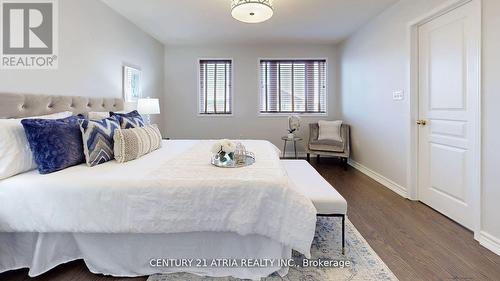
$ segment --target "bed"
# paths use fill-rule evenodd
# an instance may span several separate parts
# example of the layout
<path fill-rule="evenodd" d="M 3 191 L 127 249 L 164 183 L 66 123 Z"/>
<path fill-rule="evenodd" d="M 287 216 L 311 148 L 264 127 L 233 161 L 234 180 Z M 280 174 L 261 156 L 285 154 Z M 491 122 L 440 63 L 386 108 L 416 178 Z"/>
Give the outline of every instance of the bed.
<path fill-rule="evenodd" d="M 220 258 L 243 259 L 290 259 L 292 248 L 308 256 L 314 234 L 316 211 L 310 200 L 288 187 L 288 177 L 279 160 L 277 148 L 265 141 L 251 140 L 242 141 L 256 156 L 256 164 L 243 169 L 218 169 L 209 164 L 211 140 L 164 140 L 162 148 L 134 161 L 122 164 L 113 161 L 90 168 L 82 164 L 48 175 L 41 175 L 34 171 L 26 172 L 0 181 L 0 272 L 28 267 L 30 276 L 39 275 L 62 263 L 77 259 L 83 259 L 91 272 L 117 276 L 137 276 L 173 272 L 188 272 L 205 276 L 231 276 L 239 278 L 258 279 L 277 271 L 281 275 L 286 274 L 288 268 L 280 266 L 241 268 L 236 267 L 170 266 L 155 266 L 155 259 L 213 259 Z M 0 118 L 32 116 L 68 110 L 75 112 L 121 110 L 124 103 L 119 99 L 7 94 L 0 94 Z"/>

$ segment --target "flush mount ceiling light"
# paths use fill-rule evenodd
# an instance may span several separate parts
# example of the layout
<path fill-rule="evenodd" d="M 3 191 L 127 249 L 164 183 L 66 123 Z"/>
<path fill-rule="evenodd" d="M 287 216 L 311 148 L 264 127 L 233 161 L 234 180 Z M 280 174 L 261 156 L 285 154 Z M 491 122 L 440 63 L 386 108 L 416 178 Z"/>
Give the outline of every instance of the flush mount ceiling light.
<path fill-rule="evenodd" d="M 232 15 L 236 20 L 247 23 L 258 23 L 263 22 L 271 18 L 273 14 L 273 9 L 272 5 L 271 0 L 232 0 L 231 8 L 232 10 Z"/>

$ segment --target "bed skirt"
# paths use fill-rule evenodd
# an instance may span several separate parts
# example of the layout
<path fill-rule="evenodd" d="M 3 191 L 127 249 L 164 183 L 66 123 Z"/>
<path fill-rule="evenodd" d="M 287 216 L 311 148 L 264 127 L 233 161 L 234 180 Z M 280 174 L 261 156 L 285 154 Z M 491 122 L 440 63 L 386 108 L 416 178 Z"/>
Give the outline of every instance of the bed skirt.
<path fill-rule="evenodd" d="M 187 272 L 199 275 L 216 277 L 231 276 L 236 278 L 257 280 L 277 271 L 281 275 L 285 275 L 289 269 L 276 266 L 243 268 L 229 267 L 207 267 L 195 266 L 194 261 L 191 267 L 174 266 L 168 267 L 158 265 L 157 259 L 165 260 L 174 259 L 205 259 L 209 260 L 222 258 L 241 259 L 290 259 L 292 249 L 263 236 L 255 235 L 242 236 L 229 232 L 193 232 L 191 233 L 165 234 L 91 234 L 69 233 L 0 233 L 0 272 L 22 268 L 29 268 L 29 275 L 33 277 L 44 273 L 60 264 L 79 259 L 83 259 L 89 269 L 93 273 L 123 277 L 132 277 L 149 275 L 157 273 L 166 273 Z"/>

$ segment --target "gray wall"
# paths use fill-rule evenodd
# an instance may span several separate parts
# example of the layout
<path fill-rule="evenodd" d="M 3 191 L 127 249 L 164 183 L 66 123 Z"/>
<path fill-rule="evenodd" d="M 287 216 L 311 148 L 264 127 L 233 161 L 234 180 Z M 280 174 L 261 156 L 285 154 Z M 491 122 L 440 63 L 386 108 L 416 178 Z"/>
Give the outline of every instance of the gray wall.
<path fill-rule="evenodd" d="M 148 96 L 161 96 L 163 92 L 163 58 L 164 54 L 163 45 L 98 0 L 64 0 L 59 2 L 59 68 L 55 70 L 0 70 L 0 92 L 16 92 L 50 94 L 93 96 L 122 97 L 122 67 L 123 63 L 139 66 L 143 72 L 143 95 Z"/>
<path fill-rule="evenodd" d="M 392 90 L 404 89 L 407 95 L 409 54 L 408 23 L 418 17 L 427 13 L 446 1 L 442 0 L 402 0 L 371 21 L 342 44 L 341 48 L 342 98 L 343 118 L 352 124 L 353 160 L 390 179 L 405 188 L 407 172 L 409 132 L 409 110 L 408 97 L 402 102 L 392 101 Z M 482 117 L 483 125 L 482 170 L 482 236 L 496 241 L 497 252 L 500 252 L 500 221 L 498 217 L 500 210 L 498 202 L 500 198 L 500 174 L 497 169 L 500 165 L 500 150 L 498 146 L 500 137 L 500 127 L 497 122 L 500 118 L 500 63 L 498 27 L 500 23 L 500 0 L 483 0 L 483 65 L 482 100 L 483 108 Z"/>
<path fill-rule="evenodd" d="M 165 54 L 165 97 L 168 110 L 164 116 L 168 136 L 174 138 L 190 138 L 213 139 L 224 138 L 243 139 L 247 138 L 256 139 L 266 139 L 281 147 L 283 143 L 280 138 L 287 133 L 287 117 L 266 117 L 258 116 L 259 106 L 259 58 L 328 58 L 328 108 L 329 116 L 318 118 L 302 118 L 302 127 L 298 134 L 306 138 L 308 134 L 307 124 L 320 119 L 331 119 L 339 116 L 339 101 L 337 97 L 337 63 L 336 48 L 332 46 L 318 45 L 304 45 L 292 46 L 288 45 L 242 46 L 225 46 L 192 47 L 184 46 L 166 47 Z M 233 93 L 234 101 L 233 116 L 225 117 L 220 116 L 212 117 L 198 116 L 198 58 L 233 58 L 234 76 Z M 302 146 L 297 149 L 303 151 Z"/>
<path fill-rule="evenodd" d="M 406 186 L 407 161 L 409 134 L 409 99 L 406 95 L 403 101 L 393 101 L 391 93 L 395 90 L 405 90 L 405 95 L 408 94 L 407 83 L 409 54 L 408 39 L 408 22 L 425 13 L 438 4 L 445 2 L 444 0 L 413 0 L 399 2 L 371 21 L 342 44 L 341 48 L 342 100 L 343 117 L 353 125 L 351 133 L 352 137 L 352 159 L 402 186 Z"/>

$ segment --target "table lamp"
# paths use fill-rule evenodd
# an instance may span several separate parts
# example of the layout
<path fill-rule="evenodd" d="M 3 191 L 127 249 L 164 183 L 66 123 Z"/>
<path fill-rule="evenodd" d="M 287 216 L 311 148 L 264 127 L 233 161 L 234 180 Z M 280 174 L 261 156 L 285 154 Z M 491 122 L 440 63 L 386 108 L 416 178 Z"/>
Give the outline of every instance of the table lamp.
<path fill-rule="evenodd" d="M 138 100 L 137 107 L 138 112 L 142 115 L 146 115 L 146 122 L 147 124 L 151 124 L 150 115 L 156 114 L 160 114 L 160 112 L 159 99 L 155 98 L 151 98 L 147 97 L 149 98 L 142 98 Z"/>

